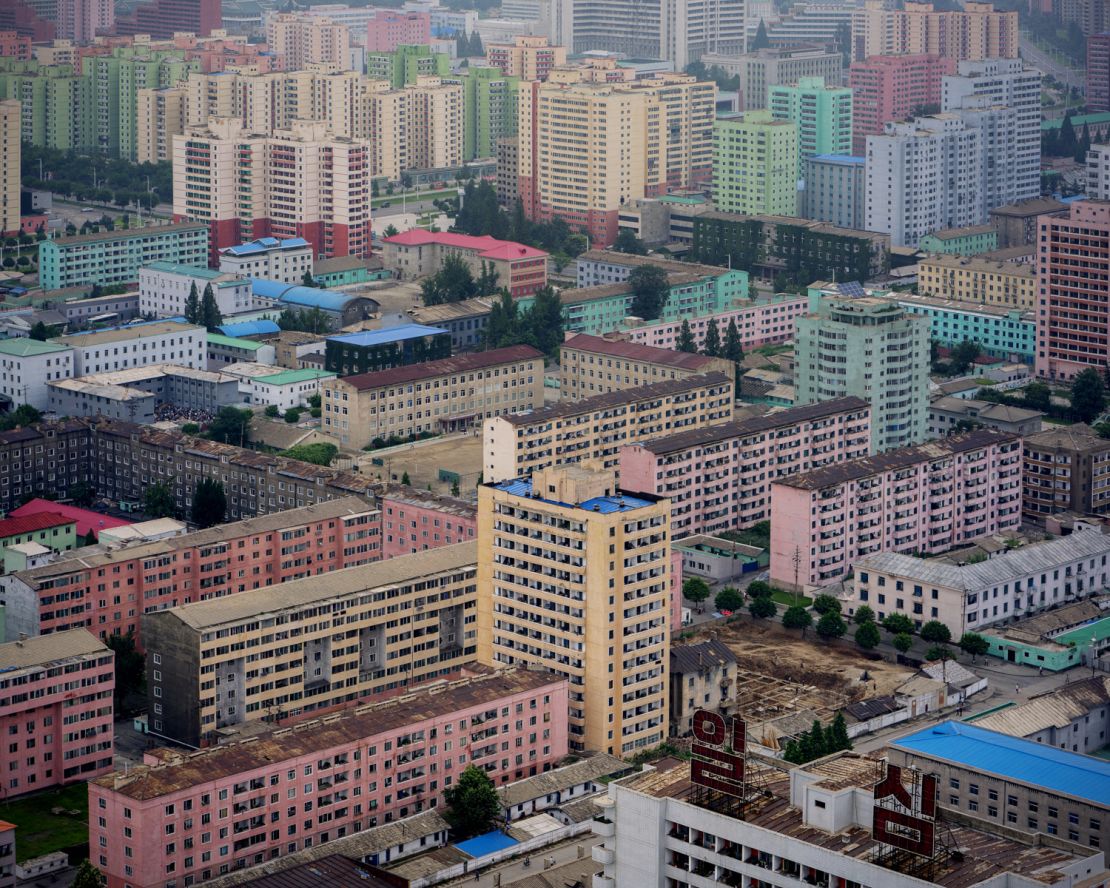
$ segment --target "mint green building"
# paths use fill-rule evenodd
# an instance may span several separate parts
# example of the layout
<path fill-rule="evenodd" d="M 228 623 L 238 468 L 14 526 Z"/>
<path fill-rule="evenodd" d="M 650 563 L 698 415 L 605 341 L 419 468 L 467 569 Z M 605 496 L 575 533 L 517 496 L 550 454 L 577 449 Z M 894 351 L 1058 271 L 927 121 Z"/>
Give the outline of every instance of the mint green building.
<path fill-rule="evenodd" d="M 1031 364 L 1035 358 L 1036 326 L 1034 312 L 915 296 L 902 296 L 894 292 L 887 294 L 910 313 L 931 318 L 931 338 L 944 346 L 954 346 L 966 340 L 977 343 L 985 354 L 1007 360 L 1016 359 Z"/>
<path fill-rule="evenodd" d="M 1055 672 L 1083 664 L 1085 655 L 1094 643 L 1096 650 L 1104 650 L 1110 640 L 1110 616 L 1100 616 L 1098 607 L 1091 600 L 1067 605 L 1054 612 L 1039 615 L 998 631 L 985 630 L 981 632 L 989 645 L 988 654 L 1003 660 L 1041 668 Z M 1043 633 L 1039 630 L 1047 620 L 1056 627 Z"/>
<path fill-rule="evenodd" d="M 774 119 L 770 110 L 753 110 L 741 114 L 731 113 L 717 117 L 714 127 L 714 155 L 713 188 L 714 200 L 718 211 L 751 215 L 796 216 L 798 207 L 798 126 L 791 121 Z"/>
<path fill-rule="evenodd" d="M 395 51 L 366 53 L 366 73 L 369 78 L 388 80 L 393 89 L 399 89 L 407 85 L 415 84 L 419 76 L 436 76 L 451 77 L 450 57 L 446 54 L 433 52 L 430 46 L 423 44 L 402 44 Z"/>
<path fill-rule="evenodd" d="M 997 231 L 992 225 L 978 225 L 961 228 L 946 229 L 935 232 L 920 239 L 918 247 L 922 253 L 935 253 L 965 256 L 973 256 L 997 249 Z"/>
<path fill-rule="evenodd" d="M 10 57 L 0 57 L 0 99 L 16 99 L 22 103 L 22 140 L 33 145 L 67 151 L 88 152 L 96 146 L 93 96 L 91 78 L 75 71 L 71 65 L 43 65 L 33 60 L 20 60 Z"/>
<path fill-rule="evenodd" d="M 6 566 L 9 558 L 8 547 L 32 543 L 46 547 L 56 552 L 68 551 L 77 547 L 76 521 L 72 518 L 66 517 L 60 514 L 40 513 L 17 517 L 10 517 L 0 521 L 0 549 Z M 16 552 L 9 555 L 17 565 L 22 553 Z M 23 569 L 22 565 L 14 569 Z"/>
<path fill-rule="evenodd" d="M 462 78 L 464 89 L 464 161 L 495 157 L 498 141 L 502 138 L 517 135 L 517 97 L 519 78 L 504 75 L 498 67 L 473 66 L 468 68 Z"/>
<path fill-rule="evenodd" d="M 768 107 L 774 119 L 792 122 L 798 127 L 798 179 L 803 178 L 805 159 L 819 155 L 847 156 L 852 154 L 852 91 L 849 87 L 827 86 L 823 77 L 800 77 L 794 85 L 773 85 L 769 86 Z"/>

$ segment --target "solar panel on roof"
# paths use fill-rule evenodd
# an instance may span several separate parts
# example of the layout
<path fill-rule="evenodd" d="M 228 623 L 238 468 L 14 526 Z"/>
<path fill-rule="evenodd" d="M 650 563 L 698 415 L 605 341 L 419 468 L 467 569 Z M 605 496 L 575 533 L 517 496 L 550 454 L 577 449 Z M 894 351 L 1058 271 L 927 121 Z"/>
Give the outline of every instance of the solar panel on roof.
<path fill-rule="evenodd" d="M 859 281 L 840 282 L 837 286 L 838 290 L 842 295 L 855 298 L 867 296 L 866 291 L 863 286 Z"/>

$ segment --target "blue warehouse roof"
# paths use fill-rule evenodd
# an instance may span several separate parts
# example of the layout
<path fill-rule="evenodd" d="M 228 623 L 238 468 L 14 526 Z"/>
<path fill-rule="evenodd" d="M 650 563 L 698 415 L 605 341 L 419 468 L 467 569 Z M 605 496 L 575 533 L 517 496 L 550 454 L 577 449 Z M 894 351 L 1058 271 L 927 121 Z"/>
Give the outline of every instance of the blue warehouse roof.
<path fill-rule="evenodd" d="M 328 337 L 329 341 L 339 342 L 359 346 L 372 346 L 442 334 L 450 334 L 447 329 L 415 324 L 404 324 L 385 329 L 360 332 Z"/>
<path fill-rule="evenodd" d="M 1051 791 L 1103 805 L 1110 801 L 1110 761 L 1059 749 L 1039 743 L 995 732 L 966 723 L 948 721 L 890 742 L 892 746 L 908 752 L 956 763 L 1028 784 L 1043 786 Z"/>
<path fill-rule="evenodd" d="M 288 249 L 309 246 L 309 242 L 302 238 L 291 238 L 279 240 L 273 237 L 264 237 L 251 242 L 230 247 L 220 251 L 235 256 L 242 256 L 265 252 L 270 249 L 279 248 Z"/>
<path fill-rule="evenodd" d="M 338 291 L 310 287 L 263 279 L 252 279 L 252 289 L 254 294 L 261 297 L 275 299 L 283 303 L 300 307 L 319 308 L 324 311 L 341 313 L 348 304 L 360 297 Z"/>
<path fill-rule="evenodd" d="M 654 505 L 654 501 L 622 492 L 615 495 L 594 497 L 577 504 L 560 502 L 541 496 L 542 501 L 571 508 L 579 508 L 588 511 L 606 514 L 617 512 L 625 512 Z M 518 478 L 492 484 L 495 488 L 520 497 L 532 497 L 533 490 L 530 478 Z"/>
<path fill-rule="evenodd" d="M 226 323 L 217 327 L 220 333 L 230 337 L 245 337 L 254 335 L 275 334 L 281 332 L 278 324 L 272 320 L 263 320 L 254 321 Z"/>

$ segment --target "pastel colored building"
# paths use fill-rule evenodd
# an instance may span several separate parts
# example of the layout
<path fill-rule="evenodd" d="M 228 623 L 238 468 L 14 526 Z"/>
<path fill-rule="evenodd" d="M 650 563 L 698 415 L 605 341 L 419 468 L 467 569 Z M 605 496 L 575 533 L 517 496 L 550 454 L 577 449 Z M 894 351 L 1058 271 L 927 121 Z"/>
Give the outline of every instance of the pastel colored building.
<path fill-rule="evenodd" d="M 40 284 L 47 290 L 67 288 L 90 284 L 110 285 L 137 281 L 140 268 L 158 260 L 183 265 L 207 265 L 208 234 L 206 225 L 190 222 L 174 224 L 48 239 L 39 244 Z"/>
<path fill-rule="evenodd" d="M 381 556 L 383 560 L 475 539 L 477 508 L 472 502 L 403 485 L 390 484 L 382 493 L 378 501 L 381 524 Z"/>
<path fill-rule="evenodd" d="M 184 266 L 163 262 L 155 262 L 144 266 L 139 272 L 140 313 L 145 317 L 172 318 L 185 315 L 190 294 L 195 289 L 198 299 L 210 288 L 218 309 L 223 316 L 240 314 L 255 307 L 251 281 L 241 276 L 210 269 L 204 266 Z"/>
<path fill-rule="evenodd" d="M 952 300 L 1004 309 L 1009 311 L 1026 312 L 1035 310 L 1037 299 L 1037 281 L 1033 264 L 1026 262 L 1002 262 L 974 256 L 969 257 L 936 255 L 918 261 L 918 291 L 922 296 L 945 300 Z"/>
<path fill-rule="evenodd" d="M 16 337 L 0 340 L 0 396 L 5 396 L 11 405 L 29 404 L 41 411 L 47 410 L 49 402 L 49 383 L 70 378 L 74 373 L 72 349 L 60 344 L 36 340 L 29 337 Z"/>
<path fill-rule="evenodd" d="M 0 520 L 0 550 L 17 544 L 35 543 L 45 546 L 57 552 L 67 551 L 76 547 L 77 543 L 75 529 L 77 524 L 72 518 L 56 513 L 43 512 L 30 514 L 20 517 L 11 517 Z"/>
<path fill-rule="evenodd" d="M 796 216 L 798 207 L 799 136 L 797 125 L 792 121 L 774 118 L 770 110 L 758 110 L 718 117 L 714 127 L 713 195 L 716 206 L 720 212 L 756 215 Z"/>
<path fill-rule="evenodd" d="M 1097 34 L 1089 34 L 1087 40 L 1086 79 L 1087 108 L 1094 112 L 1110 112 L 1110 31 Z"/>
<path fill-rule="evenodd" d="M 621 446 L 656 436 L 728 422 L 733 417 L 734 377 L 716 371 L 680 379 L 663 381 L 558 403 L 528 412 L 514 413 L 487 419 L 483 427 L 483 478 L 489 481 L 502 481 L 529 475 L 538 470 L 564 463 L 598 461 L 606 468 L 616 469 Z"/>
<path fill-rule="evenodd" d="M 853 93 L 849 88 L 826 82 L 823 77 L 803 77 L 793 84 L 777 84 L 769 88 L 768 107 L 774 119 L 792 122 L 798 127 L 798 178 L 805 176 L 805 159 L 818 155 L 849 155 L 852 150 Z"/>
<path fill-rule="evenodd" d="M 30 60 L 32 56 L 32 43 L 31 36 L 27 34 L 22 34 L 14 30 L 0 31 L 0 56 L 14 58 L 18 60 Z"/>
<path fill-rule="evenodd" d="M 1036 328 L 1034 312 L 1028 311 L 906 294 L 896 297 L 897 303 L 910 314 L 929 318 L 931 323 L 930 339 L 949 348 L 967 340 L 977 343 L 984 354 L 1010 361 L 1019 361 L 1032 364 L 1035 350 Z"/>
<path fill-rule="evenodd" d="M 866 136 L 883 134 L 885 122 L 906 120 L 918 109 L 941 105 L 942 76 L 956 74 L 956 59 L 937 55 L 916 54 L 912 55 L 877 55 L 851 62 L 848 78 L 853 97 L 853 152 L 861 154 L 866 150 Z"/>
<path fill-rule="evenodd" d="M 586 288 L 626 282 L 636 268 L 648 265 L 662 269 L 670 275 L 696 275 L 712 283 L 712 298 L 705 302 L 692 301 L 689 295 L 673 294 L 686 315 L 704 313 L 712 306 L 719 310 L 729 307 L 733 301 L 749 298 L 748 271 L 727 266 L 672 260 L 656 255 L 644 256 L 594 248 L 581 254 L 576 258 L 576 288 Z M 664 306 L 664 317 L 667 317 L 668 306 Z"/>
<path fill-rule="evenodd" d="M 227 524 L 169 539 L 118 548 L 86 557 L 64 559 L 10 576 L 5 585 L 9 631 L 43 634 L 81 627 L 103 638 L 132 633 L 141 640 L 141 614 L 229 595 L 379 560 L 378 514 L 360 498 L 350 497 Z"/>
<path fill-rule="evenodd" d="M 464 89 L 464 111 L 463 156 L 466 161 L 496 157 L 497 147 L 502 139 L 514 137 L 517 131 L 518 78 L 505 75 L 499 67 L 470 64 L 461 78 Z"/>
<path fill-rule="evenodd" d="M 995 250 L 998 246 L 997 237 L 997 230 L 991 223 L 954 228 L 941 229 L 925 235 L 919 241 L 918 247 L 920 251 L 927 253 L 965 257 L 972 257 Z"/>
<path fill-rule="evenodd" d="M 910 2 L 897 9 L 887 8 L 883 3 L 873 0 L 856 12 L 853 19 L 854 42 L 864 56 L 881 55 L 924 54 L 941 55 L 959 60 L 1017 58 L 1019 54 L 1019 26 L 1017 12 L 996 10 L 992 3 L 973 0 L 956 9 L 935 9 L 931 2 Z"/>
<path fill-rule="evenodd" d="M 552 674 L 520 669 L 480 675 L 432 688 L 412 690 L 394 698 L 197 752 L 160 749 L 147 756 L 147 763 L 90 782 L 90 852 L 111 888 L 160 888 L 173 879 L 203 882 L 226 872 L 299 851 L 443 804 L 443 794 L 469 765 L 480 768 L 498 785 L 546 772 L 567 755 L 567 680 Z"/>
<path fill-rule="evenodd" d="M 1072 600 L 1047 613 L 1036 613 L 1007 626 L 1002 626 L 983 633 L 989 645 L 988 655 L 1007 661 L 1036 666 L 1052 672 L 1057 672 L 1089 662 L 1089 656 L 1103 652 L 1110 641 L 1110 613 L 1105 606 L 1110 602 L 1095 586 L 1090 598 L 1078 599 L 1074 585 L 1082 578 L 1088 580 L 1088 591 L 1095 573 L 1085 577 L 1076 564 L 1065 579 L 1067 586 L 1064 601 Z M 1087 562 L 1087 570 L 1102 569 L 1103 552 L 1096 558 Z M 1062 734 L 1071 728 L 1070 724 L 1065 728 L 1059 724 L 1054 727 Z M 1105 744 L 1100 742 L 1096 745 L 1100 748 Z"/>
<path fill-rule="evenodd" d="M 1029 521 L 1040 524 L 1057 512 L 1072 512 L 1079 515 L 1110 513 L 1110 442 L 1085 424 L 1077 423 L 1066 426 L 1052 426 L 1025 439 L 1025 452 L 1023 511 Z"/>
<path fill-rule="evenodd" d="M 807 406 L 790 408 L 758 417 L 685 431 L 623 446 L 619 455 L 619 471 L 623 488 L 670 499 L 672 533 L 677 538 L 698 534 L 713 534 L 771 519 L 771 486 L 777 479 L 866 456 L 870 451 L 870 405 L 857 397 L 845 397 Z"/>
<path fill-rule="evenodd" d="M 113 371 L 164 364 L 174 364 L 195 369 L 205 369 L 205 327 L 168 320 L 159 320 L 103 330 L 70 334 L 58 337 L 52 341 L 73 351 L 73 375 L 77 377 Z"/>
<path fill-rule="evenodd" d="M 807 311 L 808 301 L 805 297 L 792 294 L 775 294 L 767 298 L 759 298 L 737 304 L 727 310 L 684 318 L 623 326 L 621 331 L 628 341 L 665 349 L 675 349 L 681 335 L 683 319 L 687 322 L 698 349 L 703 348 L 708 325 L 715 323 L 722 338 L 731 323 L 735 323 L 744 352 L 760 346 L 789 340 L 794 337 L 796 320 Z"/>
<path fill-rule="evenodd" d="M 380 9 L 375 11 L 367 26 L 365 48 L 367 52 L 392 52 L 401 44 L 427 44 L 431 42 L 430 17 L 427 12 Z"/>
<path fill-rule="evenodd" d="M 487 236 L 481 237 L 413 228 L 408 231 L 383 239 L 381 257 L 384 265 L 402 280 L 411 280 L 435 274 L 450 255 L 462 258 L 476 278 L 485 266 L 498 274 L 497 286 L 507 288 L 514 298 L 532 295 L 546 284 L 548 254 L 532 247 Z"/>
<path fill-rule="evenodd" d="M 486 61 L 488 65 L 499 68 L 505 75 L 517 77 L 524 81 L 545 81 L 553 68 L 566 64 L 567 50 L 565 46 L 551 46 L 547 37 L 523 35 L 515 37 L 512 43 L 491 43 L 486 46 Z"/>
<path fill-rule="evenodd" d="M 4 738 L 0 759 L 3 778 L 0 782 L 0 799 L 7 799 L 34 791 L 88 780 L 113 768 L 113 698 L 115 676 L 113 652 L 86 630 L 75 630 L 0 644 L 0 731 Z"/>
<path fill-rule="evenodd" d="M 841 580 L 858 560 L 879 552 L 934 554 L 944 552 L 979 536 L 1016 530 L 1021 524 L 1022 442 L 1018 436 L 989 429 L 982 429 L 932 442 L 831 465 L 772 483 L 771 580 L 785 588 L 814 589 Z"/>
<path fill-rule="evenodd" d="M 827 222 L 845 229 L 863 229 L 865 216 L 865 158 L 861 156 L 827 155 L 817 155 L 805 159 L 803 170 L 805 185 L 800 212 L 802 216 L 808 219 Z"/>
<path fill-rule="evenodd" d="M 0 820 L 0 888 L 15 888 L 16 882 L 16 825 Z"/>
<path fill-rule="evenodd" d="M 133 522 L 75 506 L 36 497 L 12 509 L 8 514 L 8 518 L 23 518 L 40 515 L 47 515 L 54 519 L 59 517 L 73 522 L 76 539 L 83 539 L 91 535 L 97 540 L 101 531 L 130 526 Z"/>
<path fill-rule="evenodd" d="M 313 247 L 308 241 L 300 237 L 281 239 L 270 237 L 263 237 L 247 243 L 226 247 L 218 251 L 219 271 L 244 277 L 276 281 L 294 285 L 303 283 L 305 273 L 313 273 Z"/>
<path fill-rule="evenodd" d="M 366 73 L 371 80 L 388 80 L 392 89 L 397 90 L 410 85 L 415 85 L 421 77 L 449 77 L 451 73 L 450 58 L 446 53 L 436 52 L 427 43 L 420 45 L 403 44 L 390 51 L 368 51 L 366 57 Z"/>

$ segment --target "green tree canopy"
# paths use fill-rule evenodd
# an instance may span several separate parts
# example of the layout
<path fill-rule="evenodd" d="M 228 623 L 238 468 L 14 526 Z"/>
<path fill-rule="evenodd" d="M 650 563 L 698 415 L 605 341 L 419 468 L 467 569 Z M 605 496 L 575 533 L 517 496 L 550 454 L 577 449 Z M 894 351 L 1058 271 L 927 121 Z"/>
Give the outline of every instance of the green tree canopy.
<path fill-rule="evenodd" d="M 106 881 L 101 872 L 93 865 L 89 859 L 85 859 L 79 866 L 72 884 L 72 888 L 104 888 Z"/>
<path fill-rule="evenodd" d="M 338 449 L 334 444 L 318 443 L 297 445 L 284 451 L 279 455 L 322 466 L 329 466 L 338 454 Z"/>
<path fill-rule="evenodd" d="M 215 332 L 217 328 L 223 323 L 222 315 L 218 307 L 211 284 L 209 283 L 205 286 L 201 302 L 201 324 L 206 327 L 209 332 Z"/>
<path fill-rule="evenodd" d="M 629 309 L 630 315 L 647 320 L 655 320 L 659 318 L 669 298 L 670 288 L 667 274 L 662 268 L 652 265 L 642 265 L 634 268 L 627 279 L 633 297 Z"/>
<path fill-rule="evenodd" d="M 702 603 L 708 599 L 710 593 L 710 589 L 707 583 L 702 579 L 698 577 L 692 577 L 685 580 L 683 584 L 682 591 L 683 597 L 697 605 L 700 611 Z"/>
<path fill-rule="evenodd" d="M 875 621 L 875 615 L 873 609 L 866 605 L 862 605 L 854 612 L 853 619 L 856 624 L 862 624 Z"/>
<path fill-rule="evenodd" d="M 697 353 L 697 347 L 688 320 L 684 318 L 682 322 L 678 338 L 675 346 L 676 350 L 687 353 Z"/>
<path fill-rule="evenodd" d="M 710 318 L 706 325 L 706 331 L 703 346 L 703 353 L 708 356 L 715 357 L 721 356 L 722 350 L 720 332 L 715 318 Z"/>
<path fill-rule="evenodd" d="M 491 829 L 501 810 L 501 803 L 494 784 L 485 771 L 470 764 L 459 776 L 457 782 L 444 790 L 444 798 L 449 808 L 448 818 L 458 838 L 483 834 Z"/>
<path fill-rule="evenodd" d="M 317 334 L 328 332 L 331 328 L 331 320 L 327 314 L 317 307 L 301 310 L 293 308 L 287 308 L 282 311 L 277 320 L 278 326 L 282 330 L 307 332 Z"/>
<path fill-rule="evenodd" d="M 777 613 L 777 607 L 774 601 L 771 597 L 755 597 L 750 600 L 749 607 L 749 611 L 754 619 L 766 619 L 773 618 Z"/>
<path fill-rule="evenodd" d="M 641 240 L 629 229 L 625 228 L 621 228 L 618 233 L 617 237 L 612 246 L 612 250 L 628 254 L 641 255 L 647 255 L 647 249 Z"/>
<path fill-rule="evenodd" d="M 808 629 L 812 624 L 812 616 L 807 608 L 800 605 L 794 605 L 787 608 L 783 615 L 782 622 L 784 628 L 804 630 Z"/>
<path fill-rule="evenodd" d="M 189 293 L 186 300 L 184 314 L 187 321 L 193 324 L 200 324 L 203 318 L 200 301 L 200 295 L 195 280 L 191 282 Z"/>
<path fill-rule="evenodd" d="M 855 632 L 855 641 L 860 648 L 866 650 L 870 650 L 878 646 L 881 640 L 880 631 L 874 622 L 866 622 L 859 624 Z"/>
<path fill-rule="evenodd" d="M 250 440 L 251 423 L 254 415 L 250 409 L 225 406 L 220 409 L 210 424 L 208 430 L 208 437 L 213 440 L 244 447 Z"/>
<path fill-rule="evenodd" d="M 1101 374 L 1091 367 L 1085 369 L 1074 378 L 1070 391 L 1070 401 L 1073 410 L 1079 420 L 1088 424 L 1094 421 L 1104 410 L 1106 403 L 1106 393 Z"/>
<path fill-rule="evenodd" d="M 168 482 L 158 481 L 146 487 L 143 494 L 143 510 L 146 515 L 152 518 L 175 518 L 179 515 L 173 491 Z"/>
<path fill-rule="evenodd" d="M 42 413 L 29 404 L 23 404 L 10 413 L 0 416 L 0 431 L 8 431 L 18 428 L 32 425 L 42 420 Z"/>
<path fill-rule="evenodd" d="M 885 630 L 893 634 L 912 634 L 914 631 L 914 625 L 912 620 L 904 614 L 898 613 L 892 613 L 883 619 L 882 626 Z"/>
<path fill-rule="evenodd" d="M 965 632 L 959 640 L 958 644 L 960 648 L 973 657 L 978 656 L 985 656 L 989 650 L 989 643 L 984 636 L 976 633 Z"/>
<path fill-rule="evenodd" d="M 948 643 L 951 639 L 951 633 L 948 627 L 943 623 L 937 620 L 931 620 L 923 625 L 920 631 L 920 636 L 923 641 L 935 643 Z"/>
<path fill-rule="evenodd" d="M 133 633 L 129 631 L 125 636 L 114 632 L 107 640 L 105 645 L 114 651 L 115 677 L 114 699 L 116 714 L 122 714 L 126 712 L 124 704 L 130 694 L 138 692 L 143 685 L 145 657 L 137 648 Z"/>
<path fill-rule="evenodd" d="M 740 335 L 736 323 L 735 318 L 731 318 L 726 329 L 722 351 L 722 356 L 736 363 L 739 365 L 744 357 Z M 741 370 L 738 366 L 738 372 Z"/>
<path fill-rule="evenodd" d="M 833 639 L 842 637 L 847 632 L 847 625 L 838 612 L 828 611 L 821 616 L 816 625 L 815 630 L 817 634 L 822 640 L 829 641 Z"/>
<path fill-rule="evenodd" d="M 761 580 L 753 580 L 747 587 L 747 594 L 751 597 L 771 597 L 774 591 L 769 584 Z"/>
<path fill-rule="evenodd" d="M 718 592 L 714 599 L 714 606 L 719 611 L 728 611 L 735 612 L 741 609 L 743 605 L 744 599 L 743 593 L 733 587 L 725 587 Z"/>
<path fill-rule="evenodd" d="M 840 614 L 842 609 L 840 601 L 833 596 L 826 594 L 820 594 L 815 597 L 812 607 L 815 612 L 821 615 L 831 613 Z"/>
<path fill-rule="evenodd" d="M 192 523 L 202 529 L 223 523 L 226 517 L 227 501 L 226 496 L 222 482 L 207 478 L 201 478 L 193 492 L 191 516 Z"/>
<path fill-rule="evenodd" d="M 909 633 L 901 632 L 894 635 L 891 641 L 896 650 L 903 654 L 909 651 L 913 644 L 913 638 Z"/>
<path fill-rule="evenodd" d="M 475 297 L 478 293 L 478 285 L 474 278 L 469 266 L 464 259 L 456 254 L 449 254 L 435 273 L 424 280 L 421 286 L 421 294 L 424 305 L 429 306 L 456 302 Z"/>

